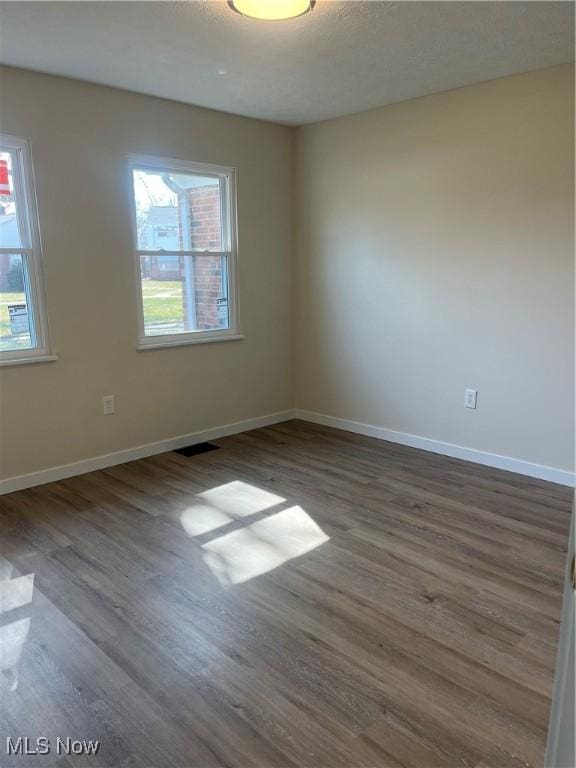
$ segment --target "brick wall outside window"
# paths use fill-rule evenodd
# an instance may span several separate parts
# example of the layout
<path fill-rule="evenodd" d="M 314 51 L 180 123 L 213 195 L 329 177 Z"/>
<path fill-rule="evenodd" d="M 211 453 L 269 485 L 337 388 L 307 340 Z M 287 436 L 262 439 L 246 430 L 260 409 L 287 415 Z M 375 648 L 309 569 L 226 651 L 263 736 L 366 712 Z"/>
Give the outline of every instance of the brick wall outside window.
<path fill-rule="evenodd" d="M 181 193 L 180 205 L 188 206 L 190 227 L 190 243 L 185 242 L 181 228 L 179 235 L 181 247 L 186 250 L 221 250 L 221 233 L 220 191 L 218 186 L 210 185 L 187 190 Z M 193 270 L 194 296 L 196 311 L 196 320 L 195 329 L 200 330 L 210 330 L 219 328 L 218 302 L 225 294 L 225 263 L 220 254 L 207 253 L 192 257 Z M 180 256 L 173 260 L 174 269 L 167 269 L 159 258 L 150 259 L 148 276 L 154 280 L 185 282 L 185 264 L 188 257 Z M 186 299 L 183 295 L 183 307 L 185 319 L 185 327 L 188 327 Z"/>
<path fill-rule="evenodd" d="M 223 296 L 223 273 L 221 256 L 207 254 L 194 258 L 194 276 L 196 315 L 196 325 L 198 330 L 206 330 L 218 328 L 217 300 Z M 208 249 L 221 250 L 220 215 L 220 194 L 219 187 L 209 186 L 190 190 L 186 193 L 188 197 L 191 228 L 192 248 L 201 250 Z"/>

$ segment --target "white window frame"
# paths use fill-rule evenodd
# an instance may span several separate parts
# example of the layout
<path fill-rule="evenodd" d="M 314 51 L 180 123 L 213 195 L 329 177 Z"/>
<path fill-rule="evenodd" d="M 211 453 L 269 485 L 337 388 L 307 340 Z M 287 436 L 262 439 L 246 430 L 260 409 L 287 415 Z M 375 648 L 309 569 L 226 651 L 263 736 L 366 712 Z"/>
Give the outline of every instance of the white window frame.
<path fill-rule="evenodd" d="M 17 216 L 21 245 L 7 248 L 0 247 L 0 254 L 21 255 L 25 265 L 24 272 L 30 304 L 28 308 L 31 336 L 34 346 L 28 349 L 20 349 L 0 352 L 0 366 L 51 361 L 58 359 L 51 352 L 50 336 L 47 317 L 42 264 L 42 255 L 39 224 L 30 144 L 28 140 L 6 134 L 0 134 L 0 148 L 10 153 L 12 161 L 12 173 Z"/>
<path fill-rule="evenodd" d="M 143 155 L 128 155 L 128 163 L 134 249 L 134 260 L 136 272 L 138 315 L 138 349 L 142 350 L 202 343 L 243 339 L 240 329 L 238 271 L 237 224 L 236 195 L 236 168 L 203 163 Z M 229 328 L 223 329 L 192 331 L 175 334 L 168 334 L 149 336 L 145 334 L 143 297 L 140 264 L 140 256 L 178 255 L 186 258 L 205 253 L 222 256 L 226 256 L 228 296 Z M 177 250 L 151 249 L 143 250 L 139 249 L 137 230 L 137 215 L 134 190 L 133 172 L 137 170 L 157 172 L 188 173 L 219 178 L 221 193 L 221 219 L 222 235 L 221 250 Z"/>

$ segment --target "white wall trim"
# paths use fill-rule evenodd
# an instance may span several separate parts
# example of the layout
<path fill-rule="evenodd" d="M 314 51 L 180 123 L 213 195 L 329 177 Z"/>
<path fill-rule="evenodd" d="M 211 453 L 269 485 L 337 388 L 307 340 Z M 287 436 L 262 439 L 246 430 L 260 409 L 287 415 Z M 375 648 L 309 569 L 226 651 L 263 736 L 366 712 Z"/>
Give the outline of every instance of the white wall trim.
<path fill-rule="evenodd" d="M 286 410 L 217 427 L 162 440 L 72 463 L 9 478 L 0 481 L 0 495 L 64 479 L 89 472 L 167 452 L 190 445 L 276 424 L 294 418 L 294 411 Z"/>
<path fill-rule="evenodd" d="M 304 410 L 296 409 L 294 413 L 294 418 L 344 430 L 411 447 L 460 459 L 564 485 L 573 487 L 575 483 L 575 473 L 560 469 L 537 464 L 509 457 L 439 441 L 433 439 L 387 429 L 350 420 Z"/>
<path fill-rule="evenodd" d="M 182 447 L 280 423 L 294 418 L 440 454 L 572 487 L 575 483 L 575 475 L 568 471 L 452 444 L 341 418 L 299 409 L 283 411 L 162 440 L 72 463 L 0 480 L 0 495 L 56 481 L 177 449 Z"/>
<path fill-rule="evenodd" d="M 563 600 L 556 661 L 555 679 L 550 712 L 547 743 L 544 764 L 545 768 L 555 768 L 575 765 L 575 740 L 573 724 L 575 720 L 574 681 L 575 627 L 576 612 L 575 597 L 571 581 L 572 577 L 571 570 L 574 553 L 575 511 L 573 505 L 565 572 Z"/>

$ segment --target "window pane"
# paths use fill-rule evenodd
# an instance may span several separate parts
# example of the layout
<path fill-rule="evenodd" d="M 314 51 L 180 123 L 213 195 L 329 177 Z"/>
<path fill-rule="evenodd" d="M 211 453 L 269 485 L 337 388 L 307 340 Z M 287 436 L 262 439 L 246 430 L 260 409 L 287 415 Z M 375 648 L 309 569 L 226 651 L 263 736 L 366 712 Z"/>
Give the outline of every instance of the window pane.
<path fill-rule="evenodd" d="M 146 336 L 153 336 L 211 330 L 229 329 L 229 318 L 227 276 L 227 257 L 220 254 L 185 256 L 176 253 L 140 257 L 140 264 L 145 332 Z"/>
<path fill-rule="evenodd" d="M 136 210 L 138 250 L 184 250 L 222 250 L 221 213 L 221 186 L 219 177 L 202 176 L 191 173 L 175 173 L 159 171 L 133 170 L 133 177 Z"/>
<path fill-rule="evenodd" d="M 4 151 L 0 151 L 0 248 L 18 248 L 23 247 L 19 231 L 16 213 L 16 203 L 14 194 L 13 163 L 12 155 Z"/>
<path fill-rule="evenodd" d="M 21 254 L 0 254 L 0 351 L 12 351 L 20 349 L 31 349 L 34 345 L 31 329 L 32 329 L 31 305 L 26 287 L 28 282 L 25 272 L 27 263 Z"/>

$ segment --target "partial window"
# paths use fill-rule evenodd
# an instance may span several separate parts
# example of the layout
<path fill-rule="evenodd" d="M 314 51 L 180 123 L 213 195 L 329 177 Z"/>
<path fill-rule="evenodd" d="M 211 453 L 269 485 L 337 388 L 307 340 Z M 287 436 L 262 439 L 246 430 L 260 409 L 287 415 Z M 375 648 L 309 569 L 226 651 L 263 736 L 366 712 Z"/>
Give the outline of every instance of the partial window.
<path fill-rule="evenodd" d="M 29 146 L 26 141 L 12 136 L 0 135 L 0 363 L 7 364 L 36 361 L 49 358 L 48 334 L 43 289 L 39 230 Z"/>
<path fill-rule="evenodd" d="M 236 246 L 234 169 L 165 159 L 130 157 L 130 168 L 134 205 L 134 232 L 140 307 L 140 347 L 150 347 L 239 337 L 236 277 Z"/>

